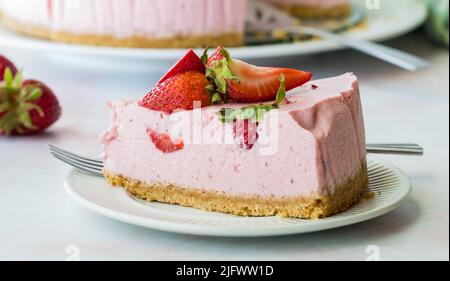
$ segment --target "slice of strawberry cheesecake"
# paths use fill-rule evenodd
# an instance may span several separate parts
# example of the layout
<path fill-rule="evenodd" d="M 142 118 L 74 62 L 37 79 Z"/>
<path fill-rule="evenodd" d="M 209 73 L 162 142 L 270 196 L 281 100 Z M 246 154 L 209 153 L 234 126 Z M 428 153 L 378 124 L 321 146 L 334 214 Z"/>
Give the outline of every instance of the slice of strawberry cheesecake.
<path fill-rule="evenodd" d="M 224 212 L 244 216 L 278 216 L 313 219 L 326 217 L 345 210 L 357 202 L 367 190 L 368 182 L 365 147 L 365 134 L 357 78 L 351 74 L 310 82 L 312 74 L 299 70 L 280 68 L 256 67 L 231 58 L 225 49 L 219 47 L 211 57 L 204 55 L 201 60 L 192 50 L 173 67 L 142 100 L 129 99 L 112 102 L 112 126 L 102 135 L 104 174 L 111 185 L 124 187 L 131 194 L 142 199 L 198 208 L 203 210 Z"/>

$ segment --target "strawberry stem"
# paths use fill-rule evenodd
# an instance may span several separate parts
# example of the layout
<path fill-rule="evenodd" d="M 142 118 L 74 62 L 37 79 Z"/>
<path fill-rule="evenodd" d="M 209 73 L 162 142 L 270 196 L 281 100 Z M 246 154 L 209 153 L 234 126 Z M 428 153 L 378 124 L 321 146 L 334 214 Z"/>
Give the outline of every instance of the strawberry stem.
<path fill-rule="evenodd" d="M 285 100 L 286 96 L 285 78 L 284 74 L 281 74 L 280 79 L 280 86 L 278 91 L 277 94 L 276 100 L 274 104 L 272 104 L 276 107 L 280 107 L 278 106 Z"/>
<path fill-rule="evenodd" d="M 239 77 L 234 76 L 231 71 L 230 66 L 232 64 L 232 60 L 229 53 L 226 49 L 222 49 L 221 54 L 223 55 L 223 59 L 216 61 L 209 67 L 207 66 L 208 60 L 207 49 L 202 57 L 202 61 L 204 61 L 207 67 L 206 73 L 206 77 L 213 87 L 206 88 L 211 95 L 213 104 L 216 104 L 220 102 L 228 103 L 229 99 L 228 94 L 228 81 L 235 81 L 239 80 Z"/>
<path fill-rule="evenodd" d="M 205 66 L 207 65 L 209 57 L 208 55 L 209 47 L 206 47 L 201 57 L 202 62 L 206 65 Z"/>

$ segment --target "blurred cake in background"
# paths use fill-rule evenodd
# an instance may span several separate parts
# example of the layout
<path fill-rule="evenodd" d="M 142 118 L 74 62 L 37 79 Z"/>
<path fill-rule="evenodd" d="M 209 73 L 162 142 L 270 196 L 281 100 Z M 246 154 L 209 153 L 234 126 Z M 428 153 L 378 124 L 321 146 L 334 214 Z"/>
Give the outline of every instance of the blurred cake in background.
<path fill-rule="evenodd" d="M 351 11 L 351 5 L 350 0 L 264 0 L 270 3 L 275 4 L 279 6 L 293 14 L 300 17 L 310 19 L 343 17 L 349 15 Z"/>
<path fill-rule="evenodd" d="M 24 34 L 57 41 L 82 44 L 124 47 L 159 48 L 184 48 L 223 45 L 228 46 L 238 46 L 242 44 L 245 25 L 245 17 L 247 0 L 31 0 L 0 0 L 0 8 L 2 12 L 4 23 L 9 27 Z"/>

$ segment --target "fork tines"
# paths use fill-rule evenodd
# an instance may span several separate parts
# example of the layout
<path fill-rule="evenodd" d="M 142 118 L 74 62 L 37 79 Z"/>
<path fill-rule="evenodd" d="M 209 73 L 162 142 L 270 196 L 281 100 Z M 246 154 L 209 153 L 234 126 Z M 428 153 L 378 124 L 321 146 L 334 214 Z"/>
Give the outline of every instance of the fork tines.
<path fill-rule="evenodd" d="M 99 159 L 90 158 L 75 154 L 59 148 L 49 144 L 50 153 L 56 158 L 76 168 L 86 172 L 91 173 L 98 175 L 103 175 L 102 170 L 103 172 L 103 161 Z"/>

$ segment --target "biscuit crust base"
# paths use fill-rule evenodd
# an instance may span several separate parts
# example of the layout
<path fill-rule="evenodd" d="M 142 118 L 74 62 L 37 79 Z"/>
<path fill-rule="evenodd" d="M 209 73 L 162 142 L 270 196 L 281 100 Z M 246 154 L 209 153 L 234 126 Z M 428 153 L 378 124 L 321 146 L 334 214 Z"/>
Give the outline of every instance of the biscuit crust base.
<path fill-rule="evenodd" d="M 306 19 L 312 19 L 333 18 L 337 18 L 349 16 L 351 13 L 351 4 L 345 4 L 343 5 L 339 5 L 334 7 L 326 8 L 322 8 L 310 6 L 283 6 L 282 8 L 292 14 Z"/>
<path fill-rule="evenodd" d="M 140 36 L 136 36 L 121 38 L 110 35 L 103 35 L 81 34 L 66 32 L 53 31 L 48 28 L 28 25 L 17 21 L 9 17 L 3 16 L 3 21 L 5 25 L 14 30 L 23 34 L 43 39 L 67 43 L 101 46 L 137 48 L 200 48 L 208 46 L 215 46 L 220 45 L 232 47 L 242 45 L 244 40 L 242 33 L 236 32 L 231 32 L 215 35 L 197 35 L 179 36 L 164 38 L 151 38 Z"/>
<path fill-rule="evenodd" d="M 327 217 L 347 210 L 362 199 L 367 196 L 368 190 L 368 174 L 366 162 L 364 160 L 358 173 L 335 188 L 336 192 L 332 195 L 315 195 L 283 198 L 251 196 L 230 196 L 221 192 L 206 191 L 201 189 L 188 188 L 171 184 L 165 184 L 156 182 L 152 183 L 146 183 L 119 175 L 114 175 L 105 170 L 104 174 L 108 182 L 114 186 L 124 187 L 127 192 L 141 199 L 149 201 L 154 201 L 195 208 L 207 211 L 214 211 L 233 214 L 233 215 L 257 217 L 266 216 L 277 216 L 308 219 L 317 219 Z"/>

